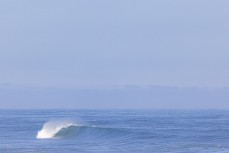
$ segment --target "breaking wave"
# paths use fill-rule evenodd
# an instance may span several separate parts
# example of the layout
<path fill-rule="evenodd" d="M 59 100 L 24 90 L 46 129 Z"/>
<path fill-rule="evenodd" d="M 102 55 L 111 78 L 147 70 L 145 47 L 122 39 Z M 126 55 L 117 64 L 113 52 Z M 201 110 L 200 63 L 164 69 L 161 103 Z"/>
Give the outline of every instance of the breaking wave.
<path fill-rule="evenodd" d="M 60 138 L 62 133 L 63 136 L 68 134 L 70 132 L 76 127 L 78 126 L 73 122 L 67 121 L 48 121 L 50 122 L 46 122 L 43 126 L 43 127 L 39 132 L 38 130 L 37 137 L 39 139 L 46 139 L 60 136 Z"/>
<path fill-rule="evenodd" d="M 123 138 L 129 135 L 129 132 L 117 129 L 107 128 L 103 128 L 94 126 L 90 126 L 78 124 L 74 122 L 68 121 L 49 121 L 44 124 L 42 129 L 37 133 L 37 139 L 43 139 L 58 138 L 62 138 L 71 137 L 84 139 L 87 138 L 112 138 L 119 138 L 123 137 Z"/>

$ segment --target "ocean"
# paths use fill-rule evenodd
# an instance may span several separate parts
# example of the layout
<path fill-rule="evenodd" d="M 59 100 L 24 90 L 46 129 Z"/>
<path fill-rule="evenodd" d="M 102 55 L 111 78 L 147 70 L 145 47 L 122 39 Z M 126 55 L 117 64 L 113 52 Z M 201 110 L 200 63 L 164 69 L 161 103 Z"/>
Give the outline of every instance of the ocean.
<path fill-rule="evenodd" d="M 229 110 L 98 110 L 62 110 L 0 110 L 0 153 L 229 153 Z"/>

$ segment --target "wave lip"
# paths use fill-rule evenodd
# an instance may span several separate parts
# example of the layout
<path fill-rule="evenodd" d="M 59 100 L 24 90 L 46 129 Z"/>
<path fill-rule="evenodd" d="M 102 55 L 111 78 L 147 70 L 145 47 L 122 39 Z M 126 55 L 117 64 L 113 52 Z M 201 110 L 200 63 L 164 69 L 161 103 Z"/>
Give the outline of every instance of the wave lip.
<path fill-rule="evenodd" d="M 66 133 L 68 130 L 69 129 L 73 128 L 71 127 L 75 127 L 77 126 L 74 122 L 64 121 L 65 122 L 61 121 L 48 121 L 50 122 L 46 122 L 43 126 L 43 128 L 39 131 L 38 132 L 36 137 L 38 138 L 36 139 L 47 139 L 55 137 L 58 137 L 58 133 L 62 132 L 61 131 Z"/>
<path fill-rule="evenodd" d="M 91 139 L 89 140 L 96 139 L 101 139 L 99 140 L 106 139 L 120 139 L 129 138 L 130 134 L 130 132 L 123 130 L 114 128 L 110 128 L 93 126 L 88 126 L 84 125 L 76 124 L 76 122 L 66 121 L 49 121 L 45 123 L 40 131 L 38 131 L 37 135 L 37 139 L 42 139 L 61 138 L 68 138 L 81 139 L 79 140 L 86 139 Z"/>

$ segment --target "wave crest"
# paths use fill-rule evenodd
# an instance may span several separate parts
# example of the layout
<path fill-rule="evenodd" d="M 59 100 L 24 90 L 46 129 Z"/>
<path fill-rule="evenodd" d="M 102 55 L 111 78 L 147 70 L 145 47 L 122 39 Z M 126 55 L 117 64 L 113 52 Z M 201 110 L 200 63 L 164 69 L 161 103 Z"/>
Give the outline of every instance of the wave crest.
<path fill-rule="evenodd" d="M 37 138 L 40 139 L 60 138 L 73 137 L 73 138 L 82 139 L 107 139 L 112 139 L 129 138 L 130 134 L 130 132 L 124 130 L 113 128 L 103 128 L 95 126 L 87 126 L 74 123 L 76 122 L 64 121 L 49 121 L 44 124 L 42 129 L 37 133 Z"/>
<path fill-rule="evenodd" d="M 65 121 L 48 121 L 50 122 L 46 122 L 43 126 L 43 127 L 39 132 L 38 130 L 37 137 L 39 139 L 46 139 L 55 137 L 59 137 L 69 134 L 69 132 L 73 130 L 73 129 L 78 126 L 74 123 L 75 122 Z M 77 125 L 79 126 L 81 125 Z"/>

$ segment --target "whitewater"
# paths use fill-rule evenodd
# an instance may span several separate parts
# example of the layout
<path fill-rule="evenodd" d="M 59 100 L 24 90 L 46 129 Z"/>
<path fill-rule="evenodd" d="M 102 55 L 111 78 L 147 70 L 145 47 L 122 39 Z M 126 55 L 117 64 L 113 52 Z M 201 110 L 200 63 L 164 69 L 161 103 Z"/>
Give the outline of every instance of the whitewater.
<path fill-rule="evenodd" d="M 47 122 L 45 122 L 41 130 L 39 131 L 38 132 L 36 138 L 39 139 L 53 139 L 60 138 L 64 139 L 69 138 L 75 139 L 80 138 L 82 139 L 89 138 L 91 139 L 96 138 L 98 139 L 107 138 L 111 139 L 120 138 L 118 139 L 126 137 L 131 134 L 131 133 L 124 130 L 117 129 L 107 128 L 98 127 L 94 125 L 81 124 L 76 122 L 77 121 L 71 121 L 62 119 L 60 120 L 51 120 Z"/>
<path fill-rule="evenodd" d="M 61 121 L 52 121 L 46 122 L 43 126 L 42 130 L 39 131 L 37 135 L 37 138 L 40 139 L 46 139 L 50 138 L 57 137 L 60 132 L 64 130 L 66 131 L 65 134 L 66 136 L 68 132 L 71 128 L 73 128 L 79 126 L 80 126 L 73 122 L 63 120 Z"/>
<path fill-rule="evenodd" d="M 150 153 L 154 152 L 161 153 L 229 153 L 229 110 L 0 110 L 0 153 L 61 153 L 65 152 L 72 153 L 78 152 L 83 153 L 117 153 Z"/>

